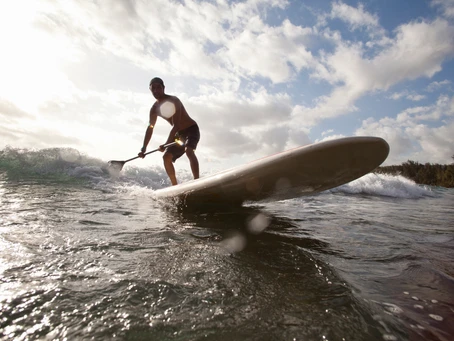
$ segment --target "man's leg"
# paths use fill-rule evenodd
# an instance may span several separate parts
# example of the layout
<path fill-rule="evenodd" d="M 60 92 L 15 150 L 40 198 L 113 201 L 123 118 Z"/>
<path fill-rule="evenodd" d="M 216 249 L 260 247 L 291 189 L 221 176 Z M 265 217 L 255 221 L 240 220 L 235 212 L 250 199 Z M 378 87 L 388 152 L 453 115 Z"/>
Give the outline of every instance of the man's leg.
<path fill-rule="evenodd" d="M 194 149 L 188 146 L 186 148 L 186 154 L 190 162 L 190 164 L 194 179 L 198 179 L 199 177 L 199 165 L 198 160 L 195 154 Z"/>
<path fill-rule="evenodd" d="M 176 178 L 175 169 L 172 162 L 173 156 L 171 153 L 165 152 L 163 156 L 164 164 L 165 169 L 169 177 L 172 184 L 173 185 L 177 185 L 178 183 Z"/>

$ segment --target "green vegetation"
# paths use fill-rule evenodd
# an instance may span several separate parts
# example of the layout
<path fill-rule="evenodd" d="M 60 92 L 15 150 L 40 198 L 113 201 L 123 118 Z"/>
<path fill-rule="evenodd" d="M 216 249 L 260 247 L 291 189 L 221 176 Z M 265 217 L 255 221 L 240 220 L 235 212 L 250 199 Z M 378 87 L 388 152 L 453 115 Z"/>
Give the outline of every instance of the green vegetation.
<path fill-rule="evenodd" d="M 401 175 L 410 179 L 420 184 L 445 187 L 450 188 L 454 188 L 454 163 L 449 165 L 432 164 L 428 163 L 422 164 L 410 160 L 400 165 L 379 167 L 375 172 L 386 174 Z"/>

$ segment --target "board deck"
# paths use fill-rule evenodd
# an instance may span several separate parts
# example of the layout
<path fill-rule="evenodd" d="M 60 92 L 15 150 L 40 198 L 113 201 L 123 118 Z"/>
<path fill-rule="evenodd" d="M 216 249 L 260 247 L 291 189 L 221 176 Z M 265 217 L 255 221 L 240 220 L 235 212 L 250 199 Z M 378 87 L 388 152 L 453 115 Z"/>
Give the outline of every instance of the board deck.
<path fill-rule="evenodd" d="M 239 205 L 247 201 L 270 201 L 288 199 L 313 194 L 336 187 L 356 179 L 372 171 L 385 161 L 389 153 L 389 144 L 384 140 L 377 137 L 349 137 L 317 143 L 289 150 L 273 155 L 212 175 L 155 191 L 154 196 L 158 199 L 166 200 L 171 199 L 185 206 L 224 205 Z"/>

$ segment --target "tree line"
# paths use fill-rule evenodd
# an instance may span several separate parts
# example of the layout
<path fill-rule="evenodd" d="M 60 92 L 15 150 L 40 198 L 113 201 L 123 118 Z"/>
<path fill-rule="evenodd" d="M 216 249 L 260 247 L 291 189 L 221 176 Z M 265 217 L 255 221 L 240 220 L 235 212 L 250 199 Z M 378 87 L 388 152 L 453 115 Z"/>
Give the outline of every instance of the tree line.
<path fill-rule="evenodd" d="M 401 165 L 386 166 L 380 167 L 375 172 L 396 175 L 401 175 L 410 179 L 420 184 L 445 187 L 450 188 L 454 188 L 454 164 L 444 165 L 427 163 L 423 164 L 409 160 Z"/>

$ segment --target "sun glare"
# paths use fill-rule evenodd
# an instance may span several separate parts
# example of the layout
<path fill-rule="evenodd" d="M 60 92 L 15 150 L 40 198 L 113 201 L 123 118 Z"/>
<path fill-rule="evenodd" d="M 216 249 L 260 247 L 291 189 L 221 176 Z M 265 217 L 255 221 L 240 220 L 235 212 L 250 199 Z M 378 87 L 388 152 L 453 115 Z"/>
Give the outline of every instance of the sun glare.
<path fill-rule="evenodd" d="M 175 106 L 172 102 L 166 101 L 168 102 L 164 102 L 160 107 L 160 110 L 163 117 L 168 118 L 172 117 L 175 114 L 176 110 Z"/>
<path fill-rule="evenodd" d="M 17 106 L 29 112 L 34 112 L 43 103 L 54 98 L 65 98 L 71 95 L 72 90 L 72 84 L 61 70 L 62 66 L 69 61 L 74 59 L 75 50 L 67 36 L 56 35 L 37 26 L 37 21 L 42 11 L 46 9 L 43 4 L 37 4 L 27 0 L 26 4 L 21 1 L 7 1 L 0 4 L 0 41 L 2 45 L 2 61 L 0 65 L 0 90 L 1 96 L 12 102 Z"/>

